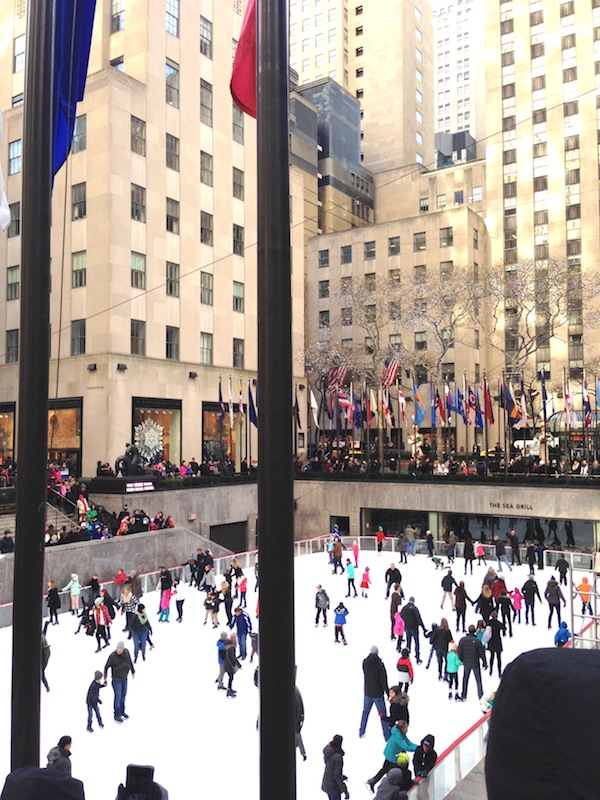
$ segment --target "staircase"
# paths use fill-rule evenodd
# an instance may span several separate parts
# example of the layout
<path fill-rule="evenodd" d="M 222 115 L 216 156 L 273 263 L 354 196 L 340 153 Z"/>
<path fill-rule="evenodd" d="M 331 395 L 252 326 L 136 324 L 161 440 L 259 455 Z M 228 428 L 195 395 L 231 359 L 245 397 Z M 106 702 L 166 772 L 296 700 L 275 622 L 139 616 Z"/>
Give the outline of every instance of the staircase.
<path fill-rule="evenodd" d="M 59 530 L 65 524 L 69 529 L 75 518 L 70 518 L 64 514 L 52 504 L 46 503 L 46 523 L 51 524 Z M 9 513 L 0 514 L 0 537 L 3 533 L 7 528 L 14 533 L 16 532 L 16 514 L 13 512 Z"/>

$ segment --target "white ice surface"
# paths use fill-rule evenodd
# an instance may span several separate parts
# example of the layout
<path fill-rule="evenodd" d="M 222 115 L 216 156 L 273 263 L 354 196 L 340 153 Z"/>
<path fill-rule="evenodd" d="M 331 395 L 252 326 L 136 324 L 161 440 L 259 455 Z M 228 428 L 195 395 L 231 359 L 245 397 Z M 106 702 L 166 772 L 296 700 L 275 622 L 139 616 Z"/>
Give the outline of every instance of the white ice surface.
<path fill-rule="evenodd" d="M 190 589 L 185 602 L 183 623 L 177 625 L 174 603 L 169 624 L 157 623 L 158 594 L 144 597 L 154 630 L 155 649 L 147 652 L 147 662 L 138 661 L 135 679 L 130 678 L 126 706 L 130 719 L 122 724 L 113 722 L 111 685 L 102 690 L 104 728 L 87 733 L 86 691 L 96 669 L 102 670 L 113 645 L 122 637 L 123 617 L 116 616 L 111 647 L 95 655 L 96 641 L 82 632 L 75 638 L 76 622 L 70 614 L 61 614 L 59 626 L 49 626 L 48 639 L 53 652 L 46 673 L 52 691 L 41 690 L 41 766 L 45 766 L 45 755 L 63 734 L 72 736 L 72 773 L 84 782 L 87 800 L 113 800 L 128 763 L 155 765 L 155 779 L 167 789 L 171 800 L 234 796 L 259 800 L 259 740 L 256 727 L 258 692 L 253 683 L 254 665 L 246 661 L 235 679 L 236 699 L 216 689 L 218 630 L 204 624 L 203 594 Z M 362 662 L 372 645 L 378 645 L 392 685 L 397 679 L 395 642 L 390 641 L 389 601 L 385 600 L 384 573 L 390 563 L 390 554 L 361 553 L 356 581 L 359 597 L 346 599 L 346 576 L 333 576 L 325 554 L 297 557 L 295 567 L 297 681 L 305 702 L 305 723 L 302 733 L 309 760 L 297 757 L 298 800 L 319 797 L 323 768 L 322 748 L 337 733 L 344 735 L 345 767 L 351 796 L 371 796 L 363 782 L 382 765 L 384 741 L 377 713 L 373 706 L 364 738 L 358 737 L 363 698 Z M 448 702 L 447 684 L 438 682 L 435 662 L 425 671 L 429 643 L 421 637 L 423 665 L 415 666 L 415 681 L 410 690 L 410 739 L 417 742 L 427 733 L 434 733 L 438 754 L 482 716 L 472 676 L 467 703 Z M 401 569 L 406 599 L 413 594 L 427 628 L 446 615 L 455 636 L 454 615 L 447 606 L 440 610 L 442 573 L 424 556 L 413 556 Z M 0 666 L 4 676 L 0 684 L 0 786 L 10 768 L 10 682 L 12 628 L 0 629 Z M 516 623 L 513 639 L 505 638 L 504 666 L 521 652 L 539 647 L 552 646 L 556 625 L 547 631 L 547 603 L 537 604 L 537 627 Z M 350 610 L 346 632 L 348 647 L 334 644 L 333 615 L 326 629 L 314 626 L 316 584 L 324 585 L 333 607 L 342 599 Z M 478 595 L 486 567 L 474 567 L 474 576 L 463 577 L 464 562 L 460 558 L 453 569 L 456 580 L 465 579 L 467 591 L 474 600 Z M 508 588 L 525 583 L 529 568 L 524 565 L 505 572 Z M 360 577 L 364 566 L 369 564 L 373 583 L 367 600 L 360 597 Z M 255 602 L 253 576 L 249 576 L 248 609 L 254 621 Z M 498 687 L 498 679 L 483 672 L 485 694 Z M 535 573 L 542 596 L 551 569 Z M 469 604 L 466 625 L 477 620 Z"/>

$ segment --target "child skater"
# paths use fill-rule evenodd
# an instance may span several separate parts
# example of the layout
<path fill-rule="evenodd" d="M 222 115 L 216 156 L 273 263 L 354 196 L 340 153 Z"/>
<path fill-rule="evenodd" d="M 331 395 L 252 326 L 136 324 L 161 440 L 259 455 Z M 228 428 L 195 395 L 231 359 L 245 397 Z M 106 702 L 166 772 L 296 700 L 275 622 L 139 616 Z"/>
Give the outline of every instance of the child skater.
<path fill-rule="evenodd" d="M 100 729 L 104 727 L 99 710 L 98 706 L 102 701 L 99 696 L 100 689 L 106 687 L 106 681 L 103 682 L 103 673 L 96 670 L 94 679 L 90 685 L 87 692 L 86 701 L 88 714 L 87 731 L 93 733 L 92 720 L 94 712 Z"/>
<path fill-rule="evenodd" d="M 349 613 L 343 602 L 340 602 L 334 611 L 335 617 L 334 621 L 335 631 L 335 643 L 339 643 L 339 637 L 340 635 L 344 645 L 348 645 L 344 633 L 344 627 L 346 623 L 346 618 Z"/>
<path fill-rule="evenodd" d="M 361 590 L 361 595 L 364 599 L 368 597 L 368 590 L 370 586 L 371 581 L 370 577 L 369 568 L 367 565 L 363 574 L 360 587 L 362 591 Z"/>
<path fill-rule="evenodd" d="M 348 587 L 348 591 L 346 597 L 351 597 L 351 588 L 354 593 L 353 597 L 357 597 L 357 593 L 355 585 L 355 568 L 352 564 L 349 558 L 346 561 L 346 570 Z"/>
<path fill-rule="evenodd" d="M 357 570 L 358 568 L 359 546 L 357 540 L 354 540 L 352 544 L 352 549 L 354 560 L 354 565 Z"/>
<path fill-rule="evenodd" d="M 414 673 L 413 666 L 410 659 L 410 654 L 407 648 L 403 648 L 399 659 L 397 663 L 397 667 L 399 674 L 399 684 L 401 689 L 407 693 L 410 685 L 413 681 L 414 677 Z"/>
<path fill-rule="evenodd" d="M 250 633 L 251 643 L 251 652 L 250 663 L 252 663 L 255 654 L 258 659 L 259 637 L 258 631 L 254 630 Z"/>
<path fill-rule="evenodd" d="M 515 587 L 510 594 L 512 601 L 514 611 L 513 616 L 513 622 L 516 621 L 521 622 L 521 613 L 522 603 L 524 598 L 519 588 Z"/>
<path fill-rule="evenodd" d="M 447 658 L 447 671 L 449 687 L 448 699 L 452 699 L 452 688 L 454 687 L 455 694 L 454 697 L 455 701 L 459 701 L 461 699 L 461 695 L 458 690 L 458 669 L 463 665 L 457 654 L 457 645 L 454 641 L 449 644 L 449 650 Z"/>
<path fill-rule="evenodd" d="M 244 575 L 239 581 L 237 587 L 240 593 L 240 607 L 247 607 L 246 597 L 247 589 L 247 579 Z"/>
<path fill-rule="evenodd" d="M 400 652 L 402 648 L 402 643 L 405 631 L 405 624 L 403 619 L 399 610 L 397 610 L 394 615 L 394 626 L 393 631 L 397 641 L 397 645 L 396 646 L 397 652 Z"/>
<path fill-rule="evenodd" d="M 163 590 L 161 598 L 160 606 L 161 608 L 159 616 L 159 622 L 169 622 L 170 608 L 170 602 L 172 597 L 177 594 L 177 591 L 170 588 Z"/>

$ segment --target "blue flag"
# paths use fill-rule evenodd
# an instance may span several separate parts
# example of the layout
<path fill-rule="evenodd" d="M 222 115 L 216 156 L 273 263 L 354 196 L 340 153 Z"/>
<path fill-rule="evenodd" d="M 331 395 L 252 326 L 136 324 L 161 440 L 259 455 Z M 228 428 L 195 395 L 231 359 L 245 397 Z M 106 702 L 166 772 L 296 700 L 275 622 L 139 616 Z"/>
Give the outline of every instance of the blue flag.
<path fill-rule="evenodd" d="M 414 424 L 416 427 L 420 427 L 426 415 L 426 408 L 421 397 L 418 387 L 413 379 L 413 391 L 414 413 Z"/>
<path fill-rule="evenodd" d="M 83 99 L 89 59 L 96 0 L 61 0 L 55 4 L 55 20 L 53 94 L 52 110 L 53 116 L 53 137 L 52 156 L 54 177 L 66 159 L 70 151 L 74 128 L 77 103 Z"/>
<path fill-rule="evenodd" d="M 218 398 L 219 406 L 219 428 L 221 429 L 223 426 L 226 412 L 225 409 L 225 405 L 223 400 L 221 380 L 219 378 Z"/>
<path fill-rule="evenodd" d="M 360 405 L 357 396 L 353 394 L 352 411 L 352 420 L 354 428 L 360 430 L 362 427 L 362 413 Z"/>
<path fill-rule="evenodd" d="M 475 424 L 479 429 L 483 430 L 484 426 L 479 395 L 479 389 L 476 383 L 475 388 Z"/>
<path fill-rule="evenodd" d="M 431 417 L 431 425 L 432 429 L 436 430 L 436 399 L 432 379 L 430 379 L 430 395 Z"/>
<path fill-rule="evenodd" d="M 457 385 L 456 390 L 456 400 L 457 412 L 462 418 L 465 425 L 467 424 L 466 412 L 461 391 Z"/>
<path fill-rule="evenodd" d="M 250 382 L 248 382 L 248 414 L 250 422 L 258 429 L 258 417 L 253 398 L 251 389 Z"/>

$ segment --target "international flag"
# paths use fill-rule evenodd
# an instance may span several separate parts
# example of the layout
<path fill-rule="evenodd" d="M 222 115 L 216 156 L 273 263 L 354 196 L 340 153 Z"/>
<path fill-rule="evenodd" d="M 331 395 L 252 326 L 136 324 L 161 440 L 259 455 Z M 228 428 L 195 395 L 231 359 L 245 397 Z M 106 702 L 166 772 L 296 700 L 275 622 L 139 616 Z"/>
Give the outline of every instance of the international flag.
<path fill-rule="evenodd" d="M 526 392 L 524 387 L 524 383 L 523 374 L 521 376 L 521 395 L 520 399 L 521 405 L 521 414 L 523 422 L 523 426 L 526 430 L 528 427 L 528 416 L 526 398 Z"/>
<path fill-rule="evenodd" d="M 387 390 L 381 390 L 381 403 L 383 415 L 386 425 L 387 429 L 389 430 L 393 427 L 392 415 L 390 410 L 389 397 Z"/>
<path fill-rule="evenodd" d="M 463 399 L 463 396 L 457 384 L 456 389 L 456 400 L 457 412 L 462 418 L 465 425 L 467 424 L 467 420 L 465 410 Z"/>
<path fill-rule="evenodd" d="M 480 402 L 479 394 L 479 390 L 477 384 L 475 386 L 475 423 L 476 427 L 482 430 L 484 426 L 483 421 Z"/>
<path fill-rule="evenodd" d="M 596 410 L 598 409 L 598 405 L 600 400 L 600 378 L 596 376 Z"/>
<path fill-rule="evenodd" d="M 334 418 L 334 402 L 335 396 L 344 384 L 348 369 L 347 364 L 343 363 L 328 370 L 326 381 L 326 412 L 332 422 Z"/>
<path fill-rule="evenodd" d="M 588 392 L 586 375 L 584 370 L 583 376 L 582 389 L 582 402 L 584 414 L 584 422 L 586 426 L 592 425 L 591 424 L 592 419 L 591 406 Z"/>
<path fill-rule="evenodd" d="M 295 392 L 294 410 L 297 429 L 301 431 L 302 427 L 300 415 L 300 411 L 298 402 L 297 389 Z"/>
<path fill-rule="evenodd" d="M 403 391 L 402 387 L 397 383 L 398 393 L 398 397 L 399 413 L 403 424 L 406 424 L 406 402 Z"/>
<path fill-rule="evenodd" d="M 338 403 L 341 408 L 346 412 L 351 408 L 351 402 L 341 387 L 338 391 Z"/>
<path fill-rule="evenodd" d="M 494 425 L 494 418 L 492 402 L 488 384 L 486 378 L 484 377 L 483 385 L 484 391 L 484 409 L 486 418 L 489 425 Z"/>
<path fill-rule="evenodd" d="M 0 168 L 0 228 L 3 230 L 7 228 L 10 223 L 11 219 L 10 211 L 5 191 L 5 186 L 1 166 Z M 2 142 L 2 118 L 0 114 L 0 145 Z"/>
<path fill-rule="evenodd" d="M 244 411 L 243 394 L 243 390 L 242 381 L 240 378 L 239 383 L 239 392 L 238 407 L 238 411 L 240 418 L 240 423 L 242 423 L 244 418 Z"/>
<path fill-rule="evenodd" d="M 467 423 L 471 426 L 472 422 L 471 416 L 469 412 L 471 411 L 475 411 L 476 407 L 476 398 L 472 388 L 468 385 L 466 392 L 466 407 Z"/>
<path fill-rule="evenodd" d="M 225 405 L 223 399 L 221 378 L 219 378 L 218 396 L 219 410 L 219 428 L 222 429 L 224 422 L 226 412 L 225 409 Z"/>
<path fill-rule="evenodd" d="M 353 427 L 361 431 L 362 425 L 362 413 L 359 401 L 357 396 L 352 393 L 352 419 Z"/>
<path fill-rule="evenodd" d="M 503 392 L 504 406 L 507 412 L 509 426 L 514 427 L 521 419 L 521 415 L 517 405 L 513 388 L 511 382 L 506 382 L 505 380 L 503 387 Z"/>
<path fill-rule="evenodd" d="M 383 392 L 393 385 L 396 380 L 399 367 L 399 362 L 395 355 L 391 354 L 385 359 L 384 366 L 381 377 L 381 387 Z"/>
<path fill-rule="evenodd" d="M 250 422 L 257 428 L 259 427 L 258 416 L 256 407 L 253 399 L 250 381 L 248 381 L 248 414 Z"/>
<path fill-rule="evenodd" d="M 362 412 L 363 420 L 366 424 L 367 428 L 370 429 L 372 420 L 374 416 L 374 412 L 372 411 L 371 404 L 367 390 L 365 385 L 363 389 L 362 406 Z"/>
<path fill-rule="evenodd" d="M 445 410 L 444 405 L 437 389 L 436 390 L 436 404 L 443 425 L 446 421 Z"/>
<path fill-rule="evenodd" d="M 257 47 L 256 0 L 249 0 L 246 10 L 234 59 L 230 84 L 230 91 L 236 105 L 244 112 L 255 118 L 257 114 L 257 77 L 256 54 Z"/>
<path fill-rule="evenodd" d="M 444 388 L 445 394 L 445 400 L 446 406 L 448 413 L 448 419 L 449 425 L 451 419 L 450 415 L 451 411 L 458 412 L 458 407 L 449 387 L 447 380 L 446 380 Z"/>
<path fill-rule="evenodd" d="M 547 408 L 548 398 L 545 381 L 545 376 L 544 371 L 539 371 L 539 379 L 541 384 L 542 404 L 542 417 L 545 426 L 547 422 Z"/>
<path fill-rule="evenodd" d="M 420 394 L 418 387 L 413 378 L 413 391 L 414 413 L 414 424 L 416 427 L 420 427 L 426 415 L 426 409 Z"/>
<path fill-rule="evenodd" d="M 431 417 L 431 425 L 432 429 L 436 429 L 436 402 L 434 390 L 433 383 L 432 379 L 430 379 L 430 395 Z"/>
<path fill-rule="evenodd" d="M 70 152 L 75 122 L 77 102 L 83 100 L 87 75 L 96 1 L 92 0 L 62 0 L 55 4 L 53 70 L 52 127 L 52 173 L 54 178 Z"/>
<path fill-rule="evenodd" d="M 376 427 L 379 428 L 380 426 L 380 417 L 378 404 L 374 392 L 372 388 L 370 391 L 370 405 L 371 413 L 374 413 L 375 418 L 376 422 Z"/>
<path fill-rule="evenodd" d="M 319 429 L 318 410 L 318 405 L 312 389 L 310 387 L 310 405 L 316 429 Z"/>

